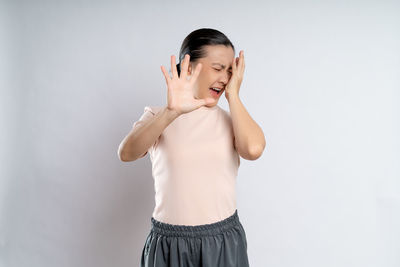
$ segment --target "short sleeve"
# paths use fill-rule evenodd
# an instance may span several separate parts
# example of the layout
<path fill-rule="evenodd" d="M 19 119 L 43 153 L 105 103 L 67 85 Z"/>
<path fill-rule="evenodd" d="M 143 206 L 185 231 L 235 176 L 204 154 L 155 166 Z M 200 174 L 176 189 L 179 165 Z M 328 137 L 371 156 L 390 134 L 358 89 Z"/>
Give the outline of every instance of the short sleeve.
<path fill-rule="evenodd" d="M 232 134 L 232 143 L 233 147 L 236 152 L 238 161 L 238 166 L 240 166 L 241 162 L 239 152 L 238 154 L 236 143 L 236 139 L 234 133 L 232 122 L 230 111 L 229 112 L 224 109 L 221 109 L 225 115 L 226 119 L 229 121 L 230 129 L 230 130 Z"/>
<path fill-rule="evenodd" d="M 156 115 L 159 110 L 159 108 L 155 107 L 146 106 L 144 107 L 144 111 L 143 113 L 138 120 L 133 123 L 132 128 L 133 129 L 135 129 L 137 127 L 138 127 L 146 122 Z M 149 150 L 143 153 L 139 158 L 141 158 L 145 156 L 152 147 L 156 146 L 156 145 L 158 142 L 159 138 L 158 138 L 149 149 Z"/>
<path fill-rule="evenodd" d="M 234 135 L 233 137 L 233 145 L 235 150 L 237 154 L 238 162 L 238 166 L 240 166 L 241 161 L 240 160 L 240 156 L 237 150 L 236 144 L 236 140 Z"/>

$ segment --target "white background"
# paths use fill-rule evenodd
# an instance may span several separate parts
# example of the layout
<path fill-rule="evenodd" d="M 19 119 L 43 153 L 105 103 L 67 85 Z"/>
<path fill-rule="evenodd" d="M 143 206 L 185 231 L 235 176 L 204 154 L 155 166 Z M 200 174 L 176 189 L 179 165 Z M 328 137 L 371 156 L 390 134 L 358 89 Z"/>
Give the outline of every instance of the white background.
<path fill-rule="evenodd" d="M 145 105 L 166 105 L 166 85 L 160 66 L 170 67 L 170 55 L 178 55 L 181 42 L 193 30 L 204 27 L 216 28 L 226 34 L 235 45 L 237 57 L 240 50 L 244 50 L 246 66 L 240 97 L 249 113 L 264 130 L 267 145 L 262 156 L 256 161 L 241 160 L 238 178 L 238 212 L 247 235 L 251 267 L 335 267 L 400 266 L 400 124 L 400 5 L 398 1 L 184 1 L 9 1 L 0 2 L 1 48 L 0 201 L 0 267 L 7 267 L 76 267 L 137 266 L 150 225 L 150 218 L 154 205 L 154 190 L 149 156 L 129 163 L 119 161 L 117 154 L 118 145 L 142 113 Z M 219 105 L 229 111 L 225 97 L 221 96 Z"/>

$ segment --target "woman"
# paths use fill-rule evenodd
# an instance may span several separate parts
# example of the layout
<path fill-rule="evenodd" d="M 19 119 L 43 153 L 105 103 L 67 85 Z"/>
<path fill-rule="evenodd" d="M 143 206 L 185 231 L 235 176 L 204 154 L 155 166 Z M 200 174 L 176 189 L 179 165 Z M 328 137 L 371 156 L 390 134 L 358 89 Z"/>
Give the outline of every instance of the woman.
<path fill-rule="evenodd" d="M 155 206 L 151 220 L 151 228 L 144 245 L 141 258 L 141 267 L 184 266 L 231 266 L 244 267 L 249 266 L 246 235 L 239 218 L 236 206 L 236 178 L 241 157 L 250 160 L 256 160 L 265 148 L 265 140 L 262 130 L 247 112 L 239 98 L 239 90 L 244 71 L 244 59 L 243 50 L 236 59 L 234 46 L 224 34 L 214 29 L 202 28 L 192 32 L 183 41 L 179 54 L 180 63 L 176 64 L 175 57 L 171 56 L 171 78 L 163 66 L 161 66 L 168 88 L 167 106 L 155 107 L 146 106 L 140 119 L 134 123 L 131 131 L 119 146 L 119 156 L 122 161 L 132 161 L 145 156 L 149 151 L 152 164 L 152 172 L 155 183 Z M 223 92 L 229 103 L 230 114 L 216 104 Z"/>

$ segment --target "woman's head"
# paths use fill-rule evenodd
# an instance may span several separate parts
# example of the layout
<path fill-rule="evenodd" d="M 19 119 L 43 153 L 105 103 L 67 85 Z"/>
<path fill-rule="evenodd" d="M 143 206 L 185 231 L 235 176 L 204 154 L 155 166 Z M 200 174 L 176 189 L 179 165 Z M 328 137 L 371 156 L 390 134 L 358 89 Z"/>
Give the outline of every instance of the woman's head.
<path fill-rule="evenodd" d="M 191 32 L 184 40 L 181 47 L 179 55 L 179 62 L 177 65 L 177 69 L 179 76 L 181 71 L 180 66 L 186 54 L 190 55 L 190 63 L 188 69 L 188 75 L 191 75 L 198 63 L 202 63 L 202 67 L 196 83 L 194 94 L 195 98 L 200 99 L 209 97 L 213 97 L 217 99 L 221 96 L 232 74 L 232 62 L 235 56 L 235 50 L 233 45 L 229 39 L 221 32 L 217 30 L 208 28 L 203 28 Z M 221 92 L 217 94 L 209 88 L 213 87 L 222 88 Z"/>

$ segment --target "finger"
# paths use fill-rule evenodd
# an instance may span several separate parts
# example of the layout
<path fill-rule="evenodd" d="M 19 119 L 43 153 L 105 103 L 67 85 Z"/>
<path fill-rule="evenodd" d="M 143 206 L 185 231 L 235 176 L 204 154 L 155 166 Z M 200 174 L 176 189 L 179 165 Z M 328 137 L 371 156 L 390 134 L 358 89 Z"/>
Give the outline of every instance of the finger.
<path fill-rule="evenodd" d="M 216 101 L 216 99 L 212 98 L 207 98 L 203 99 L 200 99 L 196 101 L 198 103 L 198 107 L 206 105 L 215 103 Z"/>
<path fill-rule="evenodd" d="M 236 73 L 236 68 L 237 70 L 236 63 L 237 61 L 235 57 L 232 62 L 232 73 Z"/>
<path fill-rule="evenodd" d="M 176 64 L 175 55 L 171 55 L 171 68 L 172 78 L 178 78 L 178 76 Z"/>
<path fill-rule="evenodd" d="M 235 60 L 236 65 L 235 63 L 236 67 L 236 71 L 240 73 L 241 68 L 240 67 L 240 57 L 237 57 Z"/>
<path fill-rule="evenodd" d="M 240 59 L 240 64 L 239 69 L 240 67 L 240 73 L 243 74 L 245 66 L 244 53 L 243 49 L 241 52 Z"/>
<path fill-rule="evenodd" d="M 188 70 L 188 67 L 189 55 L 187 54 L 186 53 L 183 61 L 183 64 L 181 66 L 181 72 L 180 76 L 182 79 L 186 79 Z"/>
<path fill-rule="evenodd" d="M 171 79 L 169 75 L 169 74 L 164 67 L 165 66 L 161 66 L 161 70 L 163 73 L 167 84 L 168 86 Z"/>
<path fill-rule="evenodd" d="M 195 69 L 191 79 L 191 82 L 194 83 L 197 79 L 199 75 L 202 68 L 202 63 L 198 63 Z"/>
<path fill-rule="evenodd" d="M 213 98 L 209 98 L 209 97 L 205 99 L 202 100 L 205 102 L 205 105 L 210 104 L 212 104 L 216 102 L 217 100 Z"/>
<path fill-rule="evenodd" d="M 240 60 L 242 68 L 244 67 L 244 51 L 243 50 L 241 51 Z"/>
<path fill-rule="evenodd" d="M 237 67 L 237 71 L 240 73 L 242 70 L 242 61 L 241 54 L 240 56 L 236 58 Z"/>

